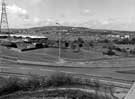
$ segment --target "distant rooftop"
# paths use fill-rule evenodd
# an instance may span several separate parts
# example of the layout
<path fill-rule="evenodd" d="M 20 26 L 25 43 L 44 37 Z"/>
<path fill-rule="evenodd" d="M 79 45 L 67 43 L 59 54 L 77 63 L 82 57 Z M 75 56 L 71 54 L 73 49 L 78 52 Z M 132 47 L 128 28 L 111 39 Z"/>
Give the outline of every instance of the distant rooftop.
<path fill-rule="evenodd" d="M 26 34 L 11 34 L 10 36 L 23 37 L 24 38 L 28 37 L 33 38 L 48 38 L 46 36 L 42 35 L 38 35 Z"/>

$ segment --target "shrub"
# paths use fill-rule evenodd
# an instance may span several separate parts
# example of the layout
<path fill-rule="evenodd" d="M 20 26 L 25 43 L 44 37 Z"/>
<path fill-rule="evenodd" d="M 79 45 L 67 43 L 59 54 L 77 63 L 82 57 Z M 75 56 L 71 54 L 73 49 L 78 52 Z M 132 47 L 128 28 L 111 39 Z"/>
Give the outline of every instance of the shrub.
<path fill-rule="evenodd" d="M 63 73 L 56 73 L 54 74 L 53 74 L 49 77 L 48 78 L 39 76 L 40 75 L 34 75 L 30 74 L 30 78 L 26 79 L 20 79 L 16 77 L 5 78 L 5 85 L 1 88 L 0 92 L 0 96 L 9 94 L 19 91 L 31 91 L 36 90 L 40 88 L 43 89 L 43 88 L 54 87 L 66 86 L 75 84 L 78 85 L 76 84 L 84 85 L 82 84 L 86 85 L 88 83 L 81 83 L 84 82 L 81 78 L 77 79 L 73 78 L 71 75 Z M 93 81 L 93 85 L 91 81 L 89 86 L 91 86 L 96 89 L 96 94 L 94 95 L 95 94 L 90 95 L 90 98 L 88 94 L 85 94 L 81 92 L 76 91 L 76 92 L 72 94 L 73 93 L 68 92 L 71 96 L 76 97 L 75 94 L 81 99 L 97 99 L 98 94 L 98 90 L 100 89 L 102 85 L 97 81 L 95 81 L 94 83 Z M 61 92 L 55 91 L 59 94 L 63 93 L 63 91 Z M 82 80 L 82 82 L 79 81 Z M 90 82 L 88 81 L 86 81 L 86 82 Z M 87 97 L 89 98 L 86 98 Z"/>
<path fill-rule="evenodd" d="M 111 56 L 116 55 L 115 52 L 110 49 L 106 52 L 103 52 L 103 54 Z"/>
<path fill-rule="evenodd" d="M 6 79 L 5 78 L 5 83 L 1 89 L 0 90 L 0 95 L 7 94 L 18 91 L 19 90 L 21 90 L 21 88 L 19 84 L 19 82 L 22 82 L 21 79 L 20 79 L 16 77 L 11 77 Z"/>
<path fill-rule="evenodd" d="M 69 85 L 73 83 L 73 79 L 70 75 L 63 73 L 59 73 L 55 74 L 54 76 L 54 74 L 50 76 L 50 77 L 47 81 L 47 85 L 49 86 L 53 86 L 57 87 L 58 86 Z"/>
<path fill-rule="evenodd" d="M 121 52 L 122 51 L 121 48 L 116 47 L 115 50 Z"/>
<path fill-rule="evenodd" d="M 26 80 L 24 84 L 26 86 L 22 89 L 29 90 L 34 90 L 39 88 L 43 88 L 45 85 L 46 81 L 46 77 L 45 76 L 41 76 L 32 74 L 28 74 L 30 75 L 30 78 L 27 80 Z"/>

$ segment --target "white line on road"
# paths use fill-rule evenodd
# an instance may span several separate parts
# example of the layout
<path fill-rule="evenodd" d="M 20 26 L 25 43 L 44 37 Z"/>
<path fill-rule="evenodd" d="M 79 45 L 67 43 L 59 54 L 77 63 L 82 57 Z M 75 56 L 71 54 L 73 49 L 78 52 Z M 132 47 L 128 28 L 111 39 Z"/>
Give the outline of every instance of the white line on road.
<path fill-rule="evenodd" d="M 10 68 L 14 68 L 12 67 L 0 67 L 0 69 L 2 69 L 7 68 L 5 69 Z"/>
<path fill-rule="evenodd" d="M 33 70 L 33 68 L 24 67 L 20 67 L 17 69 L 29 69 Z"/>
<path fill-rule="evenodd" d="M 41 69 L 39 70 L 46 71 L 55 72 L 56 70 L 45 69 Z"/>

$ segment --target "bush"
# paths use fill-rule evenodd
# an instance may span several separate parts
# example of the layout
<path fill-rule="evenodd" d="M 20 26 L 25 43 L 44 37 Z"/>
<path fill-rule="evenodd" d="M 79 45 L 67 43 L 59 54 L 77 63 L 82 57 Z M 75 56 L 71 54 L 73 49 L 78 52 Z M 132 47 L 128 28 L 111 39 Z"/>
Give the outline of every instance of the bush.
<path fill-rule="evenodd" d="M 16 77 L 4 78 L 4 84 L 0 90 L 0 96 L 3 95 L 8 94 L 19 91 L 32 91 L 40 88 L 44 88 L 53 86 L 54 87 L 66 85 L 71 85 L 73 82 L 73 78 L 71 76 L 64 73 L 59 73 L 51 75 L 48 79 L 45 77 L 37 76 L 39 75 L 34 75 L 30 74 L 30 78 L 25 80 L 24 79 L 20 79 Z"/>
<path fill-rule="evenodd" d="M 103 54 L 111 56 L 116 55 L 115 52 L 110 49 L 106 52 L 103 52 Z"/>
<path fill-rule="evenodd" d="M 34 75 L 32 77 L 32 74 L 30 78 L 26 80 L 15 77 L 5 78 L 4 83 L 5 83 L 0 90 L 0 96 L 3 95 L 8 94 L 19 91 L 26 91 L 33 90 L 43 87 L 40 85 L 43 85 L 43 77 L 38 76 Z"/>
<path fill-rule="evenodd" d="M 22 80 L 16 77 L 11 77 L 7 79 L 5 79 L 5 83 L 1 89 L 0 90 L 0 96 L 4 94 L 7 94 L 18 91 L 19 90 L 21 90 L 20 83 L 21 81 L 22 83 Z"/>
<path fill-rule="evenodd" d="M 130 54 L 135 54 L 135 50 L 130 50 Z"/>
<path fill-rule="evenodd" d="M 30 77 L 28 80 L 26 80 L 24 84 L 25 84 L 25 87 L 22 89 L 29 90 L 36 90 L 37 89 L 46 87 L 45 84 L 46 86 L 46 82 L 47 80 L 45 76 L 42 76 L 30 74 L 29 73 Z"/>
<path fill-rule="evenodd" d="M 121 52 L 122 51 L 121 48 L 116 47 L 115 50 Z"/>
<path fill-rule="evenodd" d="M 58 86 L 69 85 L 73 83 L 73 79 L 70 75 L 63 73 L 58 73 L 56 74 L 54 76 L 54 74 L 50 76 L 50 77 L 47 81 L 47 86 L 52 86 L 57 87 Z"/>
<path fill-rule="evenodd" d="M 87 85 L 87 83 L 83 83 L 84 81 L 85 80 L 79 79 L 81 78 L 77 79 L 73 78 L 71 75 L 63 73 L 57 73 L 53 74 L 49 77 L 48 78 L 30 74 L 30 78 L 26 79 L 20 79 L 16 77 L 4 78 L 3 77 L 5 84 L 1 89 L 0 92 L 0 96 L 10 94 L 15 92 L 24 91 L 34 91 L 40 88 L 42 89 L 44 88 L 55 87 L 66 86 L 70 85 L 70 86 L 75 84 L 75 85 L 79 84 L 80 85 Z M 98 93 L 97 94 L 98 90 L 103 86 L 97 81 L 93 82 L 94 83 L 93 85 L 91 81 L 89 86 L 91 86 L 96 90 L 96 94 L 92 94 L 90 95 L 77 91 L 72 94 L 71 92 L 73 91 L 69 91 L 67 92 L 72 98 L 73 99 L 75 97 L 79 97 L 79 99 L 97 99 Z M 59 94 L 58 95 L 64 92 L 63 89 L 61 92 L 57 91 L 55 91 Z M 105 99 L 103 98 L 99 97 L 102 99 Z M 82 80 L 82 82 L 79 81 Z M 86 82 L 90 82 L 88 81 L 86 81 Z"/>

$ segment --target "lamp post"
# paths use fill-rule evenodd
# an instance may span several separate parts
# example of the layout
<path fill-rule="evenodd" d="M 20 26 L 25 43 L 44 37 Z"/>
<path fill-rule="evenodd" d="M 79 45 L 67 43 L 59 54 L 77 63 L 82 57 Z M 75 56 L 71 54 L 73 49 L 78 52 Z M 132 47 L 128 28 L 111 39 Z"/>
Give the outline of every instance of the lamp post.
<path fill-rule="evenodd" d="M 58 58 L 60 62 L 61 60 L 61 33 L 59 31 L 59 55 Z"/>
<path fill-rule="evenodd" d="M 59 32 L 58 36 L 59 34 L 59 53 L 58 58 L 58 62 L 63 63 L 64 63 L 64 59 L 61 58 L 61 41 L 62 37 L 61 36 L 61 32 Z M 59 26 L 61 25 L 59 23 L 55 23 Z"/>

